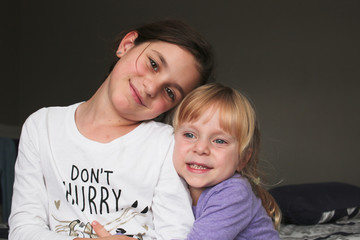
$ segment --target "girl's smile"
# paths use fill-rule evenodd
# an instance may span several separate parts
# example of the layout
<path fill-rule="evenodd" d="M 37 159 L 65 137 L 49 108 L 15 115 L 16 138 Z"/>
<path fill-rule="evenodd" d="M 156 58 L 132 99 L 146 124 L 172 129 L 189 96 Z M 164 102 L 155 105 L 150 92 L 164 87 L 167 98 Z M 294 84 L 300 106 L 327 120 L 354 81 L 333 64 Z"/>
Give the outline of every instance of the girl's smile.
<path fill-rule="evenodd" d="M 141 96 L 137 89 L 131 84 L 131 81 L 129 81 L 130 90 L 131 94 L 133 97 L 136 103 L 138 103 L 138 104 L 146 107 L 146 106 L 143 101 Z"/>
<path fill-rule="evenodd" d="M 187 163 L 188 170 L 195 173 L 203 173 L 209 171 L 211 168 L 203 164 L 193 163 Z"/>
<path fill-rule="evenodd" d="M 215 110 L 210 108 L 196 120 L 182 123 L 175 132 L 175 143 L 173 159 L 175 167 L 179 175 L 183 177 L 189 185 L 190 190 L 195 189 L 201 190 L 207 187 L 213 186 L 233 176 L 240 163 L 239 156 L 239 145 L 237 139 L 220 127 L 220 115 L 219 110 Z"/>

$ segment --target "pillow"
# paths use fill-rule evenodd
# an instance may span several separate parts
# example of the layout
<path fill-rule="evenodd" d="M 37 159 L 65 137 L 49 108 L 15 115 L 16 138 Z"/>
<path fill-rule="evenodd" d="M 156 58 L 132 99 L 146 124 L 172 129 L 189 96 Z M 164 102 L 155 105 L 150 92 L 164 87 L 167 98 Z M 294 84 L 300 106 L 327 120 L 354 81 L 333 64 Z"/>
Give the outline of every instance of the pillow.
<path fill-rule="evenodd" d="M 280 186 L 269 190 L 281 209 L 284 223 L 288 223 L 302 225 L 309 225 L 321 223 L 332 222 L 345 217 L 350 218 L 360 216 L 360 187 L 348 184 L 335 182 L 328 182 L 326 183 L 316 183 Z"/>

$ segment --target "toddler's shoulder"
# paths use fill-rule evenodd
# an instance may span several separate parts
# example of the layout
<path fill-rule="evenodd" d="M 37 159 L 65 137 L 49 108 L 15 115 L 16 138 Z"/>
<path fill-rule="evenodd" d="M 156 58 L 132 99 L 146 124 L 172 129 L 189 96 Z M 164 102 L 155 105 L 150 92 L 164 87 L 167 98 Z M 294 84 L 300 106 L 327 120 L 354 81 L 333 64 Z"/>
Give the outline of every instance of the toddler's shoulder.
<path fill-rule="evenodd" d="M 239 174 L 235 174 L 234 176 L 204 191 L 209 195 L 207 196 L 212 197 L 216 196 L 217 198 L 221 198 L 225 196 L 227 197 L 231 196 L 235 198 L 234 199 L 238 200 L 238 198 L 248 198 L 254 196 L 251 186 L 246 178 L 243 177 Z"/>

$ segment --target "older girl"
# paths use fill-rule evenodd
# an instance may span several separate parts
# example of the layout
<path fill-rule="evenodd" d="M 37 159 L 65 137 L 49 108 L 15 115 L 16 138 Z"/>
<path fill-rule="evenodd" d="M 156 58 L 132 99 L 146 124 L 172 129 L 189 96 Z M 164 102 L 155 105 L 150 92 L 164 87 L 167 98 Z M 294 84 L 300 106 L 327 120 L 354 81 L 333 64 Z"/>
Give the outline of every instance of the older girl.
<path fill-rule="evenodd" d="M 168 126 L 151 120 L 175 107 L 191 90 L 205 82 L 211 71 L 213 64 L 211 49 L 208 43 L 195 31 L 180 21 L 166 20 L 142 26 L 123 35 L 116 49 L 117 61 L 106 79 L 90 100 L 65 107 L 52 107 L 40 109 L 28 118 L 23 126 L 15 170 L 15 180 L 11 215 L 9 220 L 11 240 L 66 240 L 85 237 L 92 238 L 96 236 L 90 223 L 95 220 L 102 222 L 111 233 L 121 232 L 139 239 L 170 239 L 185 237 L 193 222 L 190 203 L 186 188 L 178 177 L 171 161 L 173 145 L 172 129 Z"/>

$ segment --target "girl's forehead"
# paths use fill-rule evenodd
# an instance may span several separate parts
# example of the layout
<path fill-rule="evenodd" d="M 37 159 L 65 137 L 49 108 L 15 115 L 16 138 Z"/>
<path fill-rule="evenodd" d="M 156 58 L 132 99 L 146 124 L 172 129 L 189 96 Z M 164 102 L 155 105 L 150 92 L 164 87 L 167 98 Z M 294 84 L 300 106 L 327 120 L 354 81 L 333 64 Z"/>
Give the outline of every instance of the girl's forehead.
<path fill-rule="evenodd" d="M 216 117 L 220 128 L 226 132 L 231 135 L 234 135 L 235 131 L 235 127 L 236 125 L 233 118 L 234 114 L 231 110 L 231 109 L 224 106 L 223 104 L 219 103 L 215 103 L 215 104 L 207 108 L 205 108 L 204 112 L 207 117 L 208 118 L 204 118 L 205 121 L 209 121 L 214 117 Z"/>
<path fill-rule="evenodd" d="M 163 41 L 155 40 L 157 41 L 153 41 L 143 42 L 148 45 L 148 49 L 160 49 L 167 50 L 171 49 L 173 51 L 187 51 L 187 50 L 173 43 L 171 43 Z"/>
<path fill-rule="evenodd" d="M 218 122 L 218 123 L 221 127 L 222 123 L 221 125 L 220 109 L 219 109 L 216 107 L 209 105 L 211 106 L 204 106 L 199 109 L 192 114 L 194 116 L 191 118 L 185 119 L 184 123 L 185 122 L 192 123 L 197 123 L 205 125 L 209 123 L 210 121 L 214 122 Z"/>
<path fill-rule="evenodd" d="M 222 132 L 230 137 L 232 137 L 236 142 L 237 140 L 237 135 L 236 137 L 234 125 L 229 124 L 229 122 L 225 121 L 222 117 L 221 112 L 219 109 L 213 108 L 209 108 L 204 111 L 203 114 L 199 115 L 195 118 L 186 120 L 182 123 L 181 122 L 180 127 L 183 126 L 197 127 L 196 126 L 211 132 L 213 130 L 219 133 L 219 130 L 224 131 Z"/>

